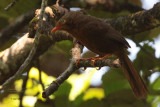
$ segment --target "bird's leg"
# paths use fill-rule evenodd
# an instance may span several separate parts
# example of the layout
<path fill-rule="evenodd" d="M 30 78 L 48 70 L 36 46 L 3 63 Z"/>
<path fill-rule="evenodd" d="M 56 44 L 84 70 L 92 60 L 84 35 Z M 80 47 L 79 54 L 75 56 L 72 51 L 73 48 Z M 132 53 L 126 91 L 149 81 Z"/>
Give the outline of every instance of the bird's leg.
<path fill-rule="evenodd" d="M 105 59 L 109 57 L 110 56 L 112 55 L 110 54 L 108 54 L 102 57 L 96 57 L 85 59 L 77 59 L 76 62 L 76 67 L 78 67 L 79 62 L 82 60 L 91 60 L 92 62 L 92 64 L 90 65 L 94 66 L 96 61 L 97 60 L 101 59 Z M 86 70 L 87 66 L 86 68 L 85 66 L 83 71 Z M 100 68 L 96 70 L 100 70 L 101 67 L 98 67 Z"/>
<path fill-rule="evenodd" d="M 94 67 L 96 60 L 105 59 L 109 57 L 110 56 L 112 55 L 110 54 L 108 54 L 102 57 L 95 57 L 91 59 L 92 63 L 92 67 L 93 65 Z M 96 70 L 100 70 L 102 68 L 100 67 Z"/>

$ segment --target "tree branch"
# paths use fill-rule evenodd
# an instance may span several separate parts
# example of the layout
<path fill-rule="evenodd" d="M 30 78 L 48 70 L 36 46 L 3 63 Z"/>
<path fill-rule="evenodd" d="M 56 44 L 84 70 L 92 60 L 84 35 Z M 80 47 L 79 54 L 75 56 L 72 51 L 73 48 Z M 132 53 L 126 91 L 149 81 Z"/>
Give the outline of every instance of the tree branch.
<path fill-rule="evenodd" d="M 18 68 L 20 67 L 27 57 L 34 44 L 34 38 L 28 38 L 29 34 L 27 33 L 16 42 L 9 48 L 0 53 L 0 65 L 1 63 L 0 70 L 0 84 L 3 84 L 4 82 L 5 81 L 17 72 Z M 58 31 L 53 34 L 49 35 L 48 34 L 48 29 L 45 34 L 39 38 L 40 42 L 39 47 L 37 50 L 35 57 L 36 58 L 47 50 L 51 45 L 55 44 L 55 42 L 58 42 L 64 40 L 73 40 L 70 34 L 63 31 Z M 50 28 L 49 32 L 51 30 Z M 47 35 L 49 36 L 46 36 Z"/>
<path fill-rule="evenodd" d="M 31 62 L 36 54 L 37 48 L 38 50 L 39 40 L 38 41 L 39 36 L 43 35 L 40 33 L 39 34 L 39 30 L 42 28 L 43 24 L 43 19 L 44 11 L 46 4 L 46 0 L 42 0 L 41 11 L 39 18 L 38 26 L 39 24 L 39 26 L 35 36 L 34 45 L 28 56 L 24 62 L 20 67 L 14 76 L 10 77 L 6 82 L 5 80 L 5 84 L 4 82 L 2 86 L 1 84 L 1 89 L 6 89 L 9 85 L 9 84 L 13 82 L 19 77 L 20 77 L 23 72 L 30 66 Z"/>
<path fill-rule="evenodd" d="M 78 68 L 76 66 L 76 60 L 72 59 L 74 60 L 71 60 L 69 67 L 54 81 L 50 84 L 50 86 L 46 89 L 45 90 L 42 94 L 42 97 L 46 98 L 57 90 L 62 83 L 67 79 L 68 79 L 68 78 L 72 73 L 81 67 L 92 67 L 92 61 L 90 60 L 81 60 L 78 65 Z M 117 58 L 117 60 L 112 60 L 114 61 L 107 59 L 103 60 L 98 60 L 95 62 L 95 66 L 94 67 L 101 67 L 105 66 L 109 66 L 113 68 L 119 68 L 121 65 L 120 66 L 120 62 Z"/>
<path fill-rule="evenodd" d="M 17 1 L 18 3 L 18 0 L 14 0 L 5 8 L 3 8 L 7 11 L 16 4 Z"/>
<path fill-rule="evenodd" d="M 160 3 L 157 3 L 152 9 L 148 10 L 141 11 L 128 16 L 116 18 L 114 19 L 101 19 L 103 20 L 107 23 L 108 23 L 114 28 L 122 33 L 122 34 L 127 35 L 134 35 L 134 34 L 150 30 L 155 28 L 159 26 L 160 26 Z M 14 34 L 18 32 L 21 27 L 25 25 L 24 24 L 23 22 L 28 22 L 31 18 L 34 13 L 33 11 L 32 14 L 29 15 L 25 14 L 19 18 L 14 23 L 3 29 L 0 33 L 0 46 L 1 46 Z M 65 8 L 56 6 L 53 6 L 49 8 L 53 9 L 52 10 L 52 14 L 55 13 L 56 18 L 51 15 L 49 19 L 56 20 L 57 20 L 68 11 Z M 47 14 L 51 14 L 49 13 L 47 12 Z M 55 25 L 53 23 L 53 22 L 51 24 Z M 32 29 L 34 29 L 33 26 Z M 56 8 L 57 10 L 54 9 Z"/>
<path fill-rule="evenodd" d="M 150 30 L 155 28 L 159 26 L 160 26 L 160 3 L 156 3 L 158 4 L 155 4 L 153 8 L 149 10 L 146 10 L 138 12 L 128 16 L 116 18 L 117 19 L 106 19 L 104 20 L 107 24 L 108 23 L 114 28 L 122 33 L 122 34 L 127 35 L 134 35 L 134 34 Z"/>
<path fill-rule="evenodd" d="M 101 19 L 105 22 L 109 24 L 114 28 L 120 32 L 124 35 L 133 35 L 137 33 L 139 33 L 153 29 L 160 26 L 160 3 L 158 3 L 154 5 L 154 7 L 149 10 L 145 10 L 137 12 L 127 16 L 115 18 L 116 19 Z M 62 9 L 58 11 L 61 11 L 65 8 L 60 8 Z"/>
<path fill-rule="evenodd" d="M 95 10 L 99 9 L 109 12 L 117 13 L 122 11 L 126 10 L 132 13 L 139 11 L 140 11 L 144 10 L 140 7 L 130 3 L 126 2 L 119 2 L 111 0 L 106 0 L 106 2 L 105 2 L 102 0 L 95 0 L 91 2 L 90 0 L 86 0 L 87 5 L 94 8 L 91 8 Z"/>
<path fill-rule="evenodd" d="M 77 41 L 75 40 L 74 42 L 73 40 L 74 48 L 71 49 L 72 58 L 75 59 L 81 58 L 81 54 L 83 50 L 83 48 L 84 46 Z"/>
<path fill-rule="evenodd" d="M 112 0 L 104 0 L 106 1 L 102 0 L 84 0 L 84 2 L 80 1 L 82 0 L 77 0 L 76 2 L 73 0 L 62 0 L 62 4 L 67 7 L 78 7 L 86 9 L 98 10 L 102 10 L 108 12 L 117 13 L 125 10 L 130 12 L 133 13 L 138 11 L 142 11 L 144 9 L 139 6 L 126 2 L 119 2 Z"/>
<path fill-rule="evenodd" d="M 19 31 L 27 24 L 28 24 L 28 23 L 34 16 L 34 10 L 30 11 L 18 17 L 14 22 L 3 29 L 1 30 L 0 35 L 0 47 L 1 47 L 15 34 Z"/>

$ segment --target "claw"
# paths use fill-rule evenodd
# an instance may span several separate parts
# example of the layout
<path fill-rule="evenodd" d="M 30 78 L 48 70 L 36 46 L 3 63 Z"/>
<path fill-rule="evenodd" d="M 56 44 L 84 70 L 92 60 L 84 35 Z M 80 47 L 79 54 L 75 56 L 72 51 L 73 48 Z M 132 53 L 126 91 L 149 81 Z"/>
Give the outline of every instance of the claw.
<path fill-rule="evenodd" d="M 82 59 L 77 59 L 75 63 L 76 63 L 76 67 L 78 68 L 78 65 L 81 60 Z"/>

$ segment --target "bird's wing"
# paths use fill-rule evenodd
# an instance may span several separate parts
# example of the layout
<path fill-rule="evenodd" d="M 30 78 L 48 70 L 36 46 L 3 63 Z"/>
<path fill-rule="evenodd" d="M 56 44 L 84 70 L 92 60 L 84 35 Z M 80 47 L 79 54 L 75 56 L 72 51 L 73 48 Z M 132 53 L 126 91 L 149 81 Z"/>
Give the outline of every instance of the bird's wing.
<path fill-rule="evenodd" d="M 113 40 L 113 41 L 123 44 L 127 49 L 129 47 L 130 49 L 130 45 L 129 44 L 125 39 L 122 34 L 121 35 L 118 31 L 114 30 L 114 33 L 110 33 L 109 39 Z M 108 31 L 108 33 L 109 33 L 109 32 Z"/>

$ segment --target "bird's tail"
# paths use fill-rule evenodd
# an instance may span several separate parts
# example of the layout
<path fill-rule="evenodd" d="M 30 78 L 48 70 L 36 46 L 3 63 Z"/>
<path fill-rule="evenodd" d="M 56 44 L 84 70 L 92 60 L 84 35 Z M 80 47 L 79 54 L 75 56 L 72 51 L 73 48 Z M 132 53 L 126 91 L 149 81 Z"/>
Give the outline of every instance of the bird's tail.
<path fill-rule="evenodd" d="M 135 96 L 138 98 L 146 98 L 147 96 L 148 91 L 145 84 L 144 83 L 138 72 L 135 68 L 130 60 L 124 51 L 122 52 L 124 53 L 120 53 L 122 54 L 117 56 L 120 58 L 120 59 L 122 63 L 122 67 L 125 75 L 130 84 L 131 87 L 133 91 Z"/>

